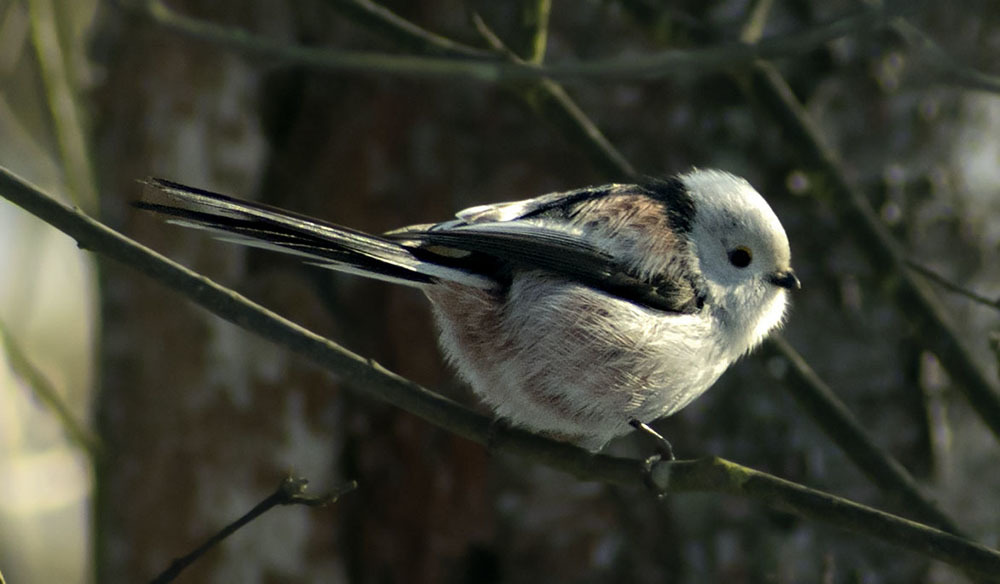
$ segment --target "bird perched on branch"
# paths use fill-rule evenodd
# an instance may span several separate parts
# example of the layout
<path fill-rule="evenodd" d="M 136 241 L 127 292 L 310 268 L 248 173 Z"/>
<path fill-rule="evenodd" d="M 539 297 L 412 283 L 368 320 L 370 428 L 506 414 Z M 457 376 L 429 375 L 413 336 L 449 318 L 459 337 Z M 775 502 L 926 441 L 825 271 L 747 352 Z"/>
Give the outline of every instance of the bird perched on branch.
<path fill-rule="evenodd" d="M 694 170 L 669 179 L 636 184 L 614 184 L 549 194 L 521 201 L 473 207 L 458 213 L 456 219 L 373 235 L 257 203 L 245 201 L 160 179 L 149 179 L 145 197 L 135 206 L 168 215 L 174 223 L 210 230 L 229 240 L 300 256 L 322 267 L 420 288 L 431 302 L 444 352 L 482 401 L 510 423 L 598 450 L 611 439 L 630 431 L 630 421 L 648 422 L 677 412 L 707 390 L 734 361 L 751 350 L 784 320 L 788 291 L 800 285 L 790 265 L 790 248 L 784 229 L 766 201 L 743 179 L 719 170 Z"/>

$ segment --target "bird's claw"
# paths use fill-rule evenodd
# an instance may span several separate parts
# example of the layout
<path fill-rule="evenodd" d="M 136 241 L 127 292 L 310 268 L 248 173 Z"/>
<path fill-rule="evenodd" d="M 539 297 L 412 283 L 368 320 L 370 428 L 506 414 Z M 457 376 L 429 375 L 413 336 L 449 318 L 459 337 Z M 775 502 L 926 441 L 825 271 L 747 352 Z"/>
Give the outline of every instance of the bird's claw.
<path fill-rule="evenodd" d="M 658 499 L 663 499 L 668 492 L 654 482 L 652 471 L 655 465 L 662 461 L 672 462 L 676 460 L 673 450 L 672 445 L 659 433 L 646 424 L 634 418 L 629 421 L 630 425 L 652 439 L 655 445 L 656 452 L 643 460 L 643 480 L 647 487 L 655 494 Z"/>

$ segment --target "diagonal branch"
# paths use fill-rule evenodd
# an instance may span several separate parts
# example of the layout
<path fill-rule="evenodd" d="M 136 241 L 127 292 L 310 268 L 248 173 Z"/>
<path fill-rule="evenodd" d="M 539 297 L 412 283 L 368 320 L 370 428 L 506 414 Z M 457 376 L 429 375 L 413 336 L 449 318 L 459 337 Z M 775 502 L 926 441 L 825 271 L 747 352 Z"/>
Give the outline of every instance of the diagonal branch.
<path fill-rule="evenodd" d="M 313 507 L 324 506 L 334 503 L 342 496 L 357 488 L 356 481 L 350 481 L 325 495 L 317 497 L 304 495 L 309 480 L 303 478 L 288 476 L 283 479 L 275 491 L 242 516 L 224 527 L 191 552 L 182 557 L 174 559 L 169 566 L 152 580 L 150 584 L 166 584 L 175 580 L 181 572 L 205 555 L 210 550 L 241 528 L 245 526 L 276 506 L 300 505 Z"/>
<path fill-rule="evenodd" d="M 98 460 L 102 452 L 101 440 L 86 428 L 85 424 L 79 420 L 53 384 L 44 374 L 27 356 L 4 323 L 0 321 L 0 344 L 13 372 L 24 381 L 39 401 L 52 412 L 69 439 L 84 451 L 92 461 Z"/>
<path fill-rule="evenodd" d="M 1000 93 L 1000 76 L 988 74 L 968 66 L 961 62 L 946 51 L 928 35 L 905 19 L 900 17 L 892 20 L 890 27 L 900 35 L 933 74 L 937 74 L 939 83 L 948 84 L 975 90 Z"/>
<path fill-rule="evenodd" d="M 80 115 L 81 107 L 73 85 L 74 76 L 68 65 L 69 55 L 64 51 L 59 37 L 57 3 L 50 0 L 31 0 L 28 4 L 31 17 L 31 35 L 44 88 L 60 159 L 70 190 L 70 195 L 77 204 L 86 209 L 93 210 L 97 208 L 97 188 L 85 128 L 86 124 Z"/>
<path fill-rule="evenodd" d="M 962 557 L 961 564 L 944 560 L 970 573 L 980 574 L 990 581 L 999 573 L 983 570 L 991 563 L 985 561 L 987 557 L 1000 556 L 999 552 L 978 544 L 966 548 L 968 540 L 841 499 L 835 507 L 830 507 L 827 495 L 791 482 L 746 468 L 717 457 L 669 465 L 661 464 L 653 470 L 653 480 L 658 486 L 671 485 L 671 492 L 686 491 L 687 472 L 697 477 L 698 491 L 703 489 L 702 482 L 709 476 L 713 491 L 752 497 L 766 503 L 774 508 L 807 518 L 849 529 L 859 522 L 872 525 L 877 524 L 887 529 L 878 536 L 885 541 L 940 560 L 946 555 L 951 558 Z"/>
<path fill-rule="evenodd" d="M 914 517 L 956 535 L 963 535 L 955 522 L 938 508 L 921 490 L 916 481 L 898 461 L 878 446 L 853 414 L 834 392 L 815 372 L 795 349 L 779 334 L 775 334 L 762 346 L 762 355 L 779 355 L 787 360 L 791 366 L 784 384 L 798 404 L 850 459 L 863 472 L 889 497 L 895 508 L 906 510 L 906 516 Z"/>
<path fill-rule="evenodd" d="M 79 246 L 127 265 L 191 299 L 214 314 L 274 342 L 341 376 L 356 390 L 392 404 L 467 439 L 540 462 L 587 480 L 596 480 L 619 485 L 642 486 L 648 476 L 659 490 L 669 492 L 709 491 L 753 498 L 785 511 L 876 538 L 985 576 L 1000 573 L 1000 553 L 968 540 L 717 458 L 678 462 L 659 462 L 647 470 L 642 461 L 588 453 L 577 447 L 538 436 L 516 428 L 497 428 L 490 420 L 428 390 L 289 321 L 138 244 L 75 209 L 63 205 L 0 166 L 0 195 L 77 240 Z"/>
<path fill-rule="evenodd" d="M 399 16 L 388 8 L 369 0 L 326 0 L 327 4 L 350 18 L 356 23 L 392 40 L 405 49 L 426 54 L 439 55 L 450 57 L 489 60 L 498 58 L 494 52 L 470 46 L 431 32 Z"/>
<path fill-rule="evenodd" d="M 551 9 L 551 0 L 520 0 L 519 13 L 520 26 L 521 30 L 520 34 L 521 40 L 514 45 L 514 51 L 526 61 L 532 63 L 541 64 L 544 60 L 548 39 L 548 28 Z"/>
<path fill-rule="evenodd" d="M 1000 299 L 991 299 L 959 285 L 936 272 L 917 262 L 912 260 L 907 260 L 907 265 L 912 269 L 935 283 L 951 292 L 962 296 L 979 304 L 995 309 L 1000 310 Z"/>

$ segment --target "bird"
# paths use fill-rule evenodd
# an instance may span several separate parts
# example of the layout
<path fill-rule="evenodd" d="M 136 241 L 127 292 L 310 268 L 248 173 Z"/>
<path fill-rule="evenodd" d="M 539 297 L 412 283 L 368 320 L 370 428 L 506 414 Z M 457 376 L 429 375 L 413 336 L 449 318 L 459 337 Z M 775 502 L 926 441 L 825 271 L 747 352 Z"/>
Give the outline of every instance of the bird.
<path fill-rule="evenodd" d="M 734 362 L 751 351 L 785 321 L 790 291 L 801 287 L 792 266 L 789 241 L 781 222 L 763 197 L 746 180 L 723 170 L 695 168 L 669 177 L 586 187 L 517 201 L 471 207 L 442 222 L 409 226 L 375 235 L 300 214 L 153 177 L 135 207 L 167 216 L 169 222 L 210 231 L 221 239 L 295 255 L 320 267 L 418 288 L 429 299 L 443 354 L 499 421 L 596 451 L 634 427 L 674 414 L 704 393 Z"/>

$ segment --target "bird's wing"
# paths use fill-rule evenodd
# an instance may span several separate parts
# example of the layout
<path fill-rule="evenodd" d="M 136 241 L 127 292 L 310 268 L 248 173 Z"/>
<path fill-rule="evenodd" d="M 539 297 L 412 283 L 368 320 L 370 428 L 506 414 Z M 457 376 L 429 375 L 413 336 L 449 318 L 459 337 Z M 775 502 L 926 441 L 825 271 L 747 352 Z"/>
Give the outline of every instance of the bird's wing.
<path fill-rule="evenodd" d="M 456 257 L 455 251 L 466 253 L 456 260 L 466 269 L 483 273 L 501 267 L 521 269 L 537 269 L 556 274 L 638 304 L 669 312 L 690 313 L 700 309 L 702 303 L 691 281 L 667 277 L 644 278 L 634 272 L 622 258 L 617 258 L 581 232 L 557 223 L 551 226 L 519 220 L 496 222 L 461 223 L 456 225 L 440 224 L 424 231 L 407 231 L 388 235 L 440 257 Z M 477 269 L 476 262 L 481 262 L 482 267 Z"/>

